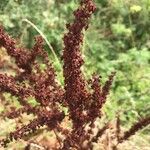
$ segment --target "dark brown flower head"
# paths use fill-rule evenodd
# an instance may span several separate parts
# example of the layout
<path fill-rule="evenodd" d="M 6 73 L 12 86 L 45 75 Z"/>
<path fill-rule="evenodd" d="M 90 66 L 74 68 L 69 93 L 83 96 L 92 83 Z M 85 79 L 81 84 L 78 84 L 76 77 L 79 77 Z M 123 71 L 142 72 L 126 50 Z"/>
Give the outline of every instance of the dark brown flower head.
<path fill-rule="evenodd" d="M 127 131 L 123 133 L 125 134 L 121 137 L 120 138 L 119 143 L 121 143 L 129 138 L 133 135 L 138 131 L 143 128 L 149 125 L 150 123 L 150 116 L 148 116 L 144 118 L 141 118 L 139 121 L 132 125 L 132 127 Z"/>
<path fill-rule="evenodd" d="M 64 63 L 63 70 L 65 81 L 65 100 L 67 101 L 70 112 L 71 118 L 76 125 L 79 126 L 80 122 L 83 118 L 84 104 L 88 96 L 88 93 L 86 89 L 86 82 L 83 76 L 81 71 L 81 67 L 83 64 L 83 60 L 81 56 L 81 54 L 80 47 L 83 41 L 83 30 L 88 28 L 88 22 L 89 18 L 94 11 L 95 10 L 95 6 L 92 0 L 87 0 L 89 1 L 83 1 L 80 8 L 75 11 L 74 13 L 75 19 L 73 23 L 71 24 L 67 24 L 67 29 L 68 27 L 69 32 L 64 35 L 64 44 L 63 57 Z"/>
<path fill-rule="evenodd" d="M 63 62 L 64 88 L 58 84 L 55 71 L 52 64 L 49 59 L 43 45 L 43 39 L 39 36 L 35 38 L 35 43 L 32 49 L 29 50 L 21 47 L 19 49 L 14 39 L 13 39 L 5 33 L 2 27 L 0 27 L 0 46 L 5 48 L 9 56 L 14 58 L 18 70 L 15 76 L 10 76 L 6 74 L 0 74 L 0 90 L 1 94 L 7 92 L 16 97 L 22 107 L 18 109 L 11 107 L 11 111 L 4 114 L 6 116 L 12 119 L 20 117 L 21 113 L 33 114 L 34 117 L 29 124 L 25 125 L 8 135 L 6 139 L 0 141 L 3 146 L 10 142 L 10 141 L 20 139 L 43 126 L 47 126 L 48 130 L 58 131 L 65 137 L 60 143 L 60 149 L 64 150 L 76 148 L 77 149 L 87 149 L 93 141 L 97 141 L 98 139 L 105 131 L 107 127 L 102 128 L 97 134 L 95 139 L 90 137 L 93 135 L 93 128 L 95 128 L 95 120 L 102 115 L 101 110 L 106 101 L 113 79 L 114 73 L 110 74 L 108 81 L 107 80 L 103 87 L 100 83 L 100 77 L 94 74 L 89 85 L 84 76 L 83 75 L 81 68 L 84 63 L 81 53 L 81 47 L 83 43 L 84 31 L 88 29 L 89 19 L 96 8 L 93 0 L 82 0 L 79 8 L 74 13 L 74 22 L 66 25 L 68 32 L 64 36 L 63 40 L 64 44 L 63 53 Z M 61 127 L 61 122 L 69 115 L 69 121 L 71 121 L 72 125 L 70 130 L 63 127 Z M 29 98 L 33 98 L 36 102 L 35 107 L 29 103 Z M 61 108 L 65 106 L 68 110 L 68 114 L 67 116 L 65 116 L 64 109 Z M 44 68 L 40 67 L 44 64 Z M 90 127 L 87 131 L 86 127 Z"/>
<path fill-rule="evenodd" d="M 55 72 L 51 62 L 48 60 L 48 55 L 43 48 L 43 39 L 39 36 L 35 38 L 35 44 L 31 50 L 29 50 L 22 48 L 17 48 L 15 40 L 14 40 L 6 34 L 4 32 L 2 28 L 0 28 L 0 47 L 4 47 L 9 55 L 14 58 L 19 71 L 15 76 L 11 76 L 6 74 L 0 74 L 0 92 L 3 93 L 7 92 L 16 97 L 22 107 L 18 109 L 14 108 L 9 112 L 5 113 L 5 117 L 6 116 L 12 119 L 19 117 L 23 113 L 34 114 L 35 118 L 30 123 L 15 131 L 9 134 L 7 138 L 1 141 L 2 145 L 6 144 L 14 139 L 16 140 L 30 133 L 35 131 L 42 126 L 47 125 L 48 128 L 52 130 L 62 121 L 64 117 L 64 113 L 60 111 L 59 107 L 60 103 L 63 105 L 63 99 L 64 91 L 60 85 L 58 85 Z M 28 101 L 31 97 L 37 101 L 36 106 L 32 106 Z M 40 66 L 42 63 L 46 67 L 42 70 Z"/>

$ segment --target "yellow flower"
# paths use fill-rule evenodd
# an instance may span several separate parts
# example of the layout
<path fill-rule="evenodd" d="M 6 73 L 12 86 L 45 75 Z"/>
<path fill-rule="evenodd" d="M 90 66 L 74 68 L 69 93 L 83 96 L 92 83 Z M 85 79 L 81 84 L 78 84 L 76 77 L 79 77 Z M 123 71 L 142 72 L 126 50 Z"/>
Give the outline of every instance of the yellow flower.
<path fill-rule="evenodd" d="M 138 5 L 134 5 L 130 7 L 131 14 L 132 13 L 136 13 L 141 11 L 142 9 L 142 7 Z"/>

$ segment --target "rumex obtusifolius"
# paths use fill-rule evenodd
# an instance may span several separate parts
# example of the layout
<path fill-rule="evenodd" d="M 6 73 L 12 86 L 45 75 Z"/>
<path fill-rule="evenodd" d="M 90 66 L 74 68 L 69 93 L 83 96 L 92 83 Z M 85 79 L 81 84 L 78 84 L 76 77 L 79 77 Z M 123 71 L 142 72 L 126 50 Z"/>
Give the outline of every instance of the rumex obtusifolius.
<path fill-rule="evenodd" d="M 97 118 L 101 118 L 102 116 L 101 110 L 106 101 L 107 96 L 111 87 L 115 73 L 113 71 L 103 86 L 100 83 L 101 77 L 95 74 L 91 78 L 89 83 L 83 75 L 81 68 L 84 63 L 81 52 L 81 47 L 83 43 L 84 32 L 83 31 L 88 29 L 89 23 L 89 19 L 96 9 L 96 7 L 93 0 L 82 0 L 78 9 L 74 13 L 74 22 L 66 25 L 68 32 L 64 34 L 63 41 L 64 44 L 62 57 L 63 65 L 64 87 L 57 82 L 57 77 L 53 65 L 50 61 L 46 52 L 43 47 L 43 39 L 39 36 L 35 38 L 35 44 L 31 50 L 22 47 L 18 48 L 15 40 L 5 33 L 3 28 L 0 26 L 0 47 L 5 48 L 9 56 L 11 56 L 15 61 L 17 69 L 14 75 L 0 74 L 0 92 L 2 93 L 7 92 L 16 97 L 22 107 L 18 109 L 14 107 L 11 112 L 7 112 L 5 116 L 12 119 L 19 117 L 22 113 L 33 114 L 34 116 L 30 123 L 21 127 L 8 135 L 5 139 L 1 140 L 1 145 L 6 146 L 10 141 L 17 140 L 37 130 L 41 127 L 46 126 L 49 131 L 57 131 L 63 135 L 63 139 L 59 140 L 60 145 L 59 148 L 65 150 L 72 148 L 81 149 L 93 149 L 92 142 L 98 141 L 98 138 L 102 136 L 109 127 L 108 123 L 101 130 L 100 128 L 94 138 L 93 131 L 95 127 L 95 122 Z M 120 143 L 124 140 L 128 139 L 131 135 L 135 134 L 136 131 L 149 124 L 149 117 L 135 124 L 128 132 L 127 130 L 122 137 L 118 135 L 118 143 Z M 67 116 L 72 123 L 70 128 L 62 127 L 61 124 L 64 121 Z M 33 98 L 37 101 L 37 106 L 32 106 L 28 101 L 29 96 Z M 68 116 L 61 107 L 62 106 L 68 109 Z M 44 70 L 41 69 L 40 64 L 44 64 L 45 66 Z M 90 129 L 86 130 L 87 125 Z M 117 128 L 119 129 L 119 124 Z"/>

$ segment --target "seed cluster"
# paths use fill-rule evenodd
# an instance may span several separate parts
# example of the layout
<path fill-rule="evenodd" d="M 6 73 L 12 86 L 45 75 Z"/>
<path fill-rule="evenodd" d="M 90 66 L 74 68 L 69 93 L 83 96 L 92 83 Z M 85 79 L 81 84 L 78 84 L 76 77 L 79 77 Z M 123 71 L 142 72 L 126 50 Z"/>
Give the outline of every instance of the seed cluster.
<path fill-rule="evenodd" d="M 46 52 L 43 48 L 43 39 L 39 36 L 35 38 L 35 43 L 32 49 L 18 48 L 15 40 L 5 33 L 3 28 L 0 26 L 0 48 L 4 48 L 11 57 L 15 60 L 16 68 L 14 71 L 16 75 L 10 75 L 2 73 L 0 75 L 0 98 L 4 100 L 5 91 L 16 97 L 22 107 L 18 109 L 13 107 L 9 112 L 4 113 L 3 117 L 7 117 L 11 119 L 18 118 L 24 113 L 35 115 L 28 125 L 22 125 L 22 127 L 12 132 L 4 139 L 0 141 L 0 145 L 6 146 L 10 141 L 17 140 L 39 129 L 40 127 L 47 126 L 48 130 L 51 131 L 58 132 L 64 136 L 61 140 L 59 140 L 60 145 L 59 150 L 67 150 L 71 149 L 84 150 L 93 149 L 92 143 L 98 141 L 98 138 L 102 136 L 109 127 L 108 123 L 101 130 L 100 128 L 94 137 L 93 130 L 95 127 L 95 120 L 102 117 L 101 110 L 106 101 L 107 96 L 109 93 L 115 73 L 113 72 L 103 86 L 100 83 L 101 77 L 95 74 L 93 76 L 90 80 L 90 82 L 86 81 L 83 75 L 81 68 L 84 62 L 81 53 L 81 47 L 83 42 L 84 30 L 88 30 L 89 19 L 96 8 L 92 0 L 82 0 L 79 8 L 74 13 L 74 23 L 66 25 L 68 31 L 64 36 L 63 40 L 64 44 L 63 53 L 63 66 L 64 88 L 58 84 L 55 71 L 51 62 L 50 61 Z M 149 118 L 142 121 L 134 125 L 129 131 L 125 132 L 124 137 L 119 137 L 120 129 L 120 123 L 116 124 L 118 139 L 118 143 L 124 139 L 126 140 L 138 130 L 149 124 Z M 71 123 L 71 126 L 68 130 L 67 124 L 66 127 L 61 125 L 65 120 L 67 117 Z M 35 107 L 29 103 L 30 98 L 34 99 L 37 103 Z M 68 114 L 66 114 L 64 108 L 68 108 Z M 42 69 L 41 65 L 45 66 Z"/>

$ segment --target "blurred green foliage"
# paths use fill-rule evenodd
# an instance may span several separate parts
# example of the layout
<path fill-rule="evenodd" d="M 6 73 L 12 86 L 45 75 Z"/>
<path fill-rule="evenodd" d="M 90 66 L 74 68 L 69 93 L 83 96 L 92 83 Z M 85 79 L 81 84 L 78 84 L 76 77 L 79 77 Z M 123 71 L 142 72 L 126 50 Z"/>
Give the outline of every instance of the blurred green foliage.
<path fill-rule="evenodd" d="M 97 9 L 92 19 L 89 29 L 85 34 L 85 38 L 82 50 L 85 58 L 84 74 L 88 77 L 94 72 L 96 72 L 102 76 L 104 80 L 102 82 L 106 79 L 110 72 L 115 70 L 117 73 L 111 94 L 104 110 L 109 118 L 114 117 L 115 113 L 118 112 L 124 114 L 121 119 L 125 122 L 132 122 L 141 117 L 142 116 L 148 115 L 150 108 L 150 103 L 149 99 L 150 91 L 150 27 L 150 0 L 95 0 L 97 4 Z M 36 25 L 47 38 L 54 49 L 57 55 L 60 55 L 63 48 L 62 43 L 62 38 L 65 31 L 65 23 L 73 19 L 72 14 L 73 10 L 78 6 L 78 0 L 11 0 L 1 0 L 0 9 L 0 21 L 10 35 L 17 38 L 28 47 L 33 46 L 33 37 L 39 33 L 23 19 L 27 19 Z M 45 46 L 50 55 L 50 57 L 54 62 L 54 59 L 50 51 L 47 46 Z"/>

